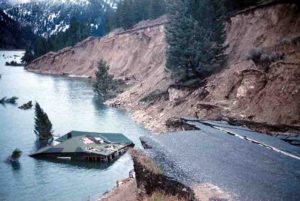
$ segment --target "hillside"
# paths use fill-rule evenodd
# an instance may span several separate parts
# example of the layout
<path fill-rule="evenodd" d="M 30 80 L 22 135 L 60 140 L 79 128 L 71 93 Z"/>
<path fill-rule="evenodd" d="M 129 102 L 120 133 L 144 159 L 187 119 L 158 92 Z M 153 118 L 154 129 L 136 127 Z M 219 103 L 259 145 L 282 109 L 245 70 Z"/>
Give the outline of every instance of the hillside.
<path fill-rule="evenodd" d="M 67 75 L 90 76 L 95 76 L 95 72 L 98 61 L 102 58 L 110 64 L 110 73 L 121 79 L 126 80 L 132 88 L 141 84 L 146 87 L 144 92 L 140 96 L 146 95 L 150 91 L 160 88 L 166 89 L 170 81 L 166 78 L 167 74 L 164 70 L 164 63 L 165 61 L 164 52 L 166 44 L 164 38 L 164 24 L 166 20 L 163 17 L 154 21 L 147 21 L 137 24 L 134 29 L 127 31 L 117 30 L 102 38 L 91 37 L 77 44 L 73 47 L 69 47 L 55 53 L 51 52 L 31 62 L 27 67 L 28 70 L 40 73 Z"/>
<path fill-rule="evenodd" d="M 295 126 L 300 125 L 300 67 L 300 16 L 299 7 L 287 4 L 279 5 L 264 6 L 256 9 L 247 10 L 229 19 L 227 25 L 227 43 L 229 47 L 227 52 L 229 57 L 228 66 L 220 72 L 204 80 L 201 85 L 193 88 L 182 85 L 175 85 L 169 77 L 168 73 L 165 69 L 165 43 L 163 21 L 149 22 L 142 23 L 130 31 L 112 33 L 103 38 L 90 38 L 72 47 L 66 48 L 56 53 L 52 52 L 37 59 L 27 66 L 28 71 L 61 75 L 66 74 L 85 76 L 94 76 L 96 64 L 102 57 L 111 67 L 110 72 L 128 83 L 128 89 L 116 98 L 108 102 L 108 104 L 122 107 L 131 112 L 134 118 L 153 131 L 162 132 L 168 129 L 165 123 L 174 117 L 191 116 L 210 119 L 226 119 L 231 118 L 275 125 L 284 125 Z M 248 54 L 253 52 L 254 48 L 259 48 L 259 51 L 265 55 L 284 55 L 281 60 L 268 64 L 268 70 L 262 69 L 259 63 L 246 59 Z"/>
<path fill-rule="evenodd" d="M 12 19 L 8 16 L 2 11 L 0 9 L 0 49 L 24 49 L 29 46 L 30 46 L 35 38 L 34 34 L 31 31 L 29 27 L 24 27 L 22 26 L 17 22 Z"/>
<path fill-rule="evenodd" d="M 70 0 L 66 1 L 62 0 L 49 0 L 45 1 L 30 1 L 26 3 L 22 3 L 12 4 L 8 2 L 0 2 L 0 9 L 4 10 L 9 16 L 22 25 L 30 26 L 35 34 L 45 37 L 48 37 L 62 31 L 65 31 L 70 25 L 70 21 L 72 17 L 76 16 L 80 21 L 85 23 L 89 23 L 91 30 L 93 35 L 103 35 L 104 31 L 104 25 L 103 25 L 105 13 L 111 9 L 116 6 L 117 1 L 111 0 L 80 0 L 76 1 Z"/>

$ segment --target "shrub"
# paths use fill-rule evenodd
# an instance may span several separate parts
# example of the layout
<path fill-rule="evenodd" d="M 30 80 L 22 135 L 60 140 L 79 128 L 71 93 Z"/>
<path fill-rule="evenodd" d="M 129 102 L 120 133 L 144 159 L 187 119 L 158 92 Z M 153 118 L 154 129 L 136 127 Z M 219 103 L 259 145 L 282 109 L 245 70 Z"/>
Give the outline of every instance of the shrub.
<path fill-rule="evenodd" d="M 13 160 L 17 160 L 19 157 L 20 159 L 20 157 L 22 153 L 22 151 L 18 149 L 16 149 L 12 152 L 11 159 Z"/>
<path fill-rule="evenodd" d="M 16 104 L 16 100 L 19 98 L 14 96 L 10 98 L 2 97 L 4 98 L 0 99 L 0 104 L 8 104 L 6 103 L 11 104 Z"/>
<path fill-rule="evenodd" d="M 19 63 L 15 61 L 10 61 L 12 62 L 6 62 L 5 65 L 8 66 L 23 66 L 23 64 L 21 63 Z"/>
<path fill-rule="evenodd" d="M 281 39 L 277 41 L 277 45 L 283 45 L 290 44 L 297 45 L 295 44 L 300 43 L 300 35 L 290 35 L 292 36 L 281 38 Z"/>
<path fill-rule="evenodd" d="M 256 65 L 261 67 L 265 70 L 268 70 L 269 66 L 274 62 L 281 60 L 282 60 L 286 57 L 285 56 L 283 53 L 271 52 L 271 53 L 266 51 L 261 48 L 253 48 L 255 49 L 251 49 L 246 56 L 247 61 L 248 60 L 252 60 Z"/>
<path fill-rule="evenodd" d="M 168 195 L 162 192 L 155 192 L 146 200 L 153 201 L 182 201 L 185 199 L 181 199 L 176 196 L 172 195 Z"/>

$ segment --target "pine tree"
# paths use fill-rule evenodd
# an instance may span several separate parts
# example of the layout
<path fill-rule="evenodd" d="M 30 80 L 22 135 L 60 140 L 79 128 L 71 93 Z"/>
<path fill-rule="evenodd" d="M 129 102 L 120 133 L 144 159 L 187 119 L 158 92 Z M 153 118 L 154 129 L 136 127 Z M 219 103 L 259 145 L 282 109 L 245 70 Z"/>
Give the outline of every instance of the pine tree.
<path fill-rule="evenodd" d="M 188 12 L 187 6 L 185 4 L 182 0 L 167 0 L 167 11 L 169 23 L 166 26 L 166 38 L 168 45 L 167 51 L 166 52 L 167 56 L 166 67 L 172 71 L 174 76 L 178 79 L 182 79 L 182 78 L 186 79 L 189 75 L 190 68 L 188 67 L 191 62 L 193 50 L 191 48 L 194 42 L 191 36 L 194 32 L 194 21 L 191 16 Z"/>
<path fill-rule="evenodd" d="M 235 11 L 247 8 L 248 7 L 256 5 L 260 2 L 263 2 L 267 0 L 221 0 L 225 3 L 224 4 L 227 9 L 227 11 L 232 12 L 230 11 Z"/>
<path fill-rule="evenodd" d="M 94 92 L 98 95 L 99 95 L 102 100 L 105 100 L 109 98 L 112 94 L 112 93 L 116 88 L 116 83 L 113 76 L 108 73 L 109 67 L 107 63 L 106 63 L 102 58 L 98 64 L 98 67 L 96 73 L 96 81 L 94 85 Z"/>
<path fill-rule="evenodd" d="M 52 124 L 49 119 L 48 116 L 43 110 L 37 102 L 36 101 L 35 108 L 35 131 L 34 129 L 35 134 L 39 137 L 39 140 L 48 140 L 53 139 L 52 130 Z"/>
<path fill-rule="evenodd" d="M 217 0 L 192 0 L 188 1 L 182 0 L 167 0 L 167 11 L 169 22 L 166 27 L 166 39 L 168 44 L 167 53 L 167 68 L 171 70 L 177 79 L 182 80 L 180 79 L 186 80 L 195 77 L 202 79 L 221 67 L 223 67 L 226 61 L 226 57 L 224 53 L 225 48 L 224 45 L 225 38 L 224 15 L 225 15 L 222 2 Z"/>
<path fill-rule="evenodd" d="M 197 54 L 196 60 L 198 60 L 197 71 L 200 76 L 204 77 L 210 74 L 216 70 L 224 66 L 227 58 L 224 52 L 227 47 L 224 46 L 225 40 L 225 23 L 224 25 L 225 17 L 225 10 L 222 1 L 216 0 L 206 0 L 198 1 L 194 0 L 194 5 L 193 3 L 188 6 L 190 10 L 194 9 L 194 11 L 191 11 L 193 17 L 197 23 L 196 29 L 198 30 L 194 33 L 197 34 L 195 40 L 194 49 L 196 50 Z M 192 0 L 188 2 L 193 2 Z"/>
<path fill-rule="evenodd" d="M 150 20 L 151 19 L 155 19 L 164 14 L 165 12 L 165 4 L 164 0 L 150 0 L 149 9 Z"/>
<path fill-rule="evenodd" d="M 132 28 L 134 24 L 138 23 L 140 21 L 150 19 L 154 19 L 164 14 L 166 9 L 165 0 L 121 0 L 118 4 L 117 8 L 112 18 L 113 18 L 113 24 L 112 28 L 122 27 L 126 29 Z"/>

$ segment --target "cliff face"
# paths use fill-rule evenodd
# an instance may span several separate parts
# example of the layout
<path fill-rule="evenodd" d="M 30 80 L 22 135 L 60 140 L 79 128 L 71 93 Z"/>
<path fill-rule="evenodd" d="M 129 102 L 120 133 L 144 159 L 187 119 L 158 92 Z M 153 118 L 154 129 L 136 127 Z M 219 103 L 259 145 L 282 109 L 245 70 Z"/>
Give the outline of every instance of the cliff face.
<path fill-rule="evenodd" d="M 65 49 L 57 53 L 50 53 L 32 62 L 26 69 L 36 72 L 55 74 L 69 74 L 93 76 L 97 62 L 102 57 L 111 67 L 110 72 L 119 78 L 126 80 L 130 87 L 116 98 L 110 101 L 109 104 L 122 107 L 132 112 L 134 119 L 145 124 L 147 128 L 159 132 L 167 130 L 165 122 L 172 117 L 191 116 L 197 116 L 201 118 L 217 119 L 230 117 L 238 119 L 275 124 L 300 125 L 300 12 L 297 6 L 289 4 L 273 5 L 247 11 L 233 17 L 228 21 L 227 32 L 228 54 L 229 58 L 228 65 L 224 70 L 206 79 L 202 86 L 196 89 L 192 89 L 178 86 L 170 87 L 171 80 L 164 69 L 165 63 L 165 52 L 166 44 L 164 36 L 164 26 L 161 21 L 149 22 L 137 26 L 135 30 L 123 33 L 113 33 L 101 39 L 95 38 L 90 38 L 78 44 L 74 47 Z M 252 55 L 252 60 L 246 59 L 254 48 L 261 48 L 256 51 L 261 53 L 261 58 L 265 58 L 270 55 L 281 55 L 280 59 L 269 62 L 262 61 L 258 62 Z"/>
<path fill-rule="evenodd" d="M 289 125 L 300 125 L 300 119 L 300 15 L 299 8 L 294 5 L 284 4 L 286 5 L 273 5 L 247 11 L 233 17 L 228 21 L 227 30 L 228 57 L 229 55 L 228 65 L 224 70 L 206 79 L 203 85 L 197 89 L 193 89 L 182 87 L 170 87 L 167 91 L 167 96 L 147 103 L 139 103 L 135 105 L 128 101 L 132 95 L 125 92 L 112 102 L 115 104 L 125 105 L 129 110 L 133 110 L 133 117 L 137 120 L 143 123 L 150 129 L 158 132 L 167 130 L 165 124 L 171 117 L 194 116 L 201 118 L 215 119 L 234 118 L 240 120 L 252 121 L 274 125 L 282 124 Z M 266 55 L 284 55 L 284 59 L 268 64 L 268 71 L 258 63 L 246 59 L 254 48 L 259 48 L 258 51 L 266 53 L 262 57 Z"/>
<path fill-rule="evenodd" d="M 102 38 L 89 38 L 77 44 L 73 47 L 66 48 L 56 53 L 51 52 L 31 62 L 26 68 L 30 71 L 41 73 L 60 75 L 70 75 L 94 77 L 97 66 L 97 62 L 103 59 L 110 65 L 110 73 L 117 78 L 125 80 L 129 85 L 134 88 L 129 91 L 136 92 L 136 95 L 141 96 L 150 91 L 160 88 L 166 88 L 169 82 L 166 74 L 164 70 L 165 62 L 165 51 L 166 43 L 164 37 L 164 24 L 166 19 L 163 17 L 156 20 L 142 22 L 136 25 L 132 30 L 126 31 L 116 31 Z M 137 87 L 141 90 L 136 90 Z"/>

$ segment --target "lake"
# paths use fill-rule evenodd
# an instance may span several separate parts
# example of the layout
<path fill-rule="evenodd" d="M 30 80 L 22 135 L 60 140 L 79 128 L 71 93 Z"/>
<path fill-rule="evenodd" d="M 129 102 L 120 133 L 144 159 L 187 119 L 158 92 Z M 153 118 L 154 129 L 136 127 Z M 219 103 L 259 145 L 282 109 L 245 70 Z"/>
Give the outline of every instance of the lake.
<path fill-rule="evenodd" d="M 128 114 L 119 109 L 107 107 L 100 102 L 94 95 L 91 81 L 86 79 L 72 78 L 57 76 L 41 75 L 28 72 L 21 67 L 17 67 L 5 66 L 5 61 L 19 60 L 24 52 L 22 51 L 0 51 L 0 74 L 3 76 L 0 80 L 0 98 L 18 96 L 17 105 L 0 105 L 0 200 L 11 201 L 48 200 L 46 201 L 63 200 L 82 201 L 95 200 L 115 185 L 117 180 L 128 177 L 128 173 L 133 167 L 133 163 L 128 153 L 124 155 L 112 164 L 108 165 L 102 165 L 98 163 L 79 162 L 58 162 L 34 159 L 27 155 L 36 149 L 36 137 L 34 133 L 34 109 L 26 110 L 17 109 L 19 106 L 31 100 L 39 102 L 41 106 L 48 115 L 53 125 L 54 135 L 60 136 L 72 130 L 103 132 L 118 132 L 124 134 L 135 143 L 137 147 L 141 148 L 139 137 L 150 133 L 140 125 L 135 123 Z M 12 165 L 4 161 L 12 152 L 16 148 L 21 149 L 23 153 L 19 165 Z"/>

